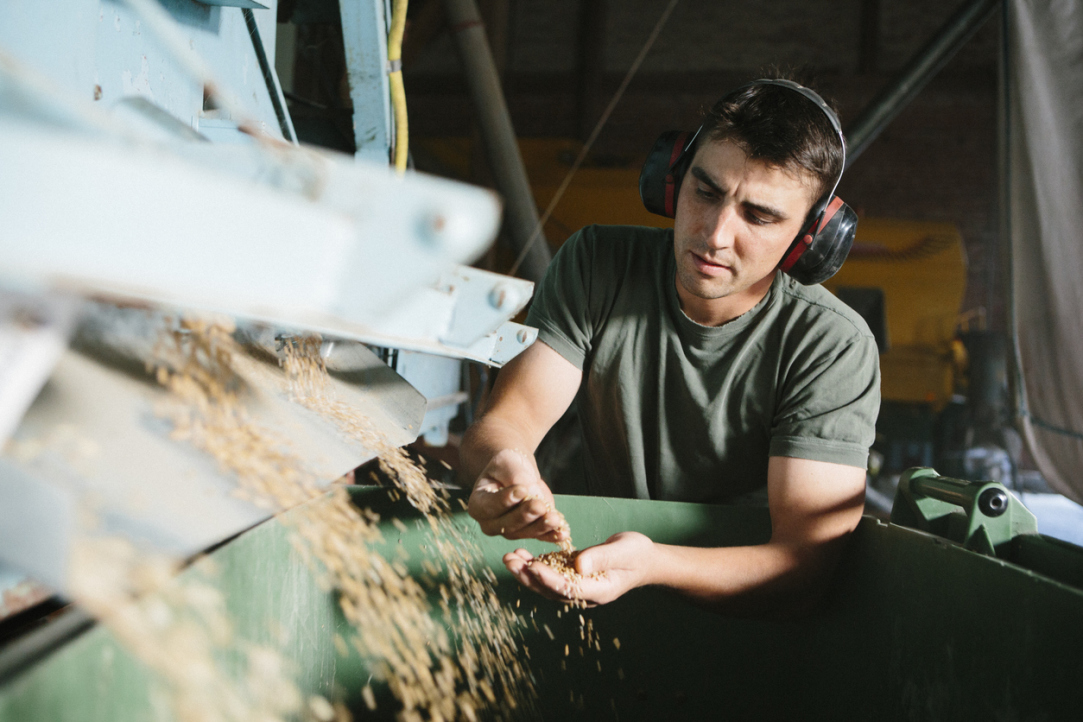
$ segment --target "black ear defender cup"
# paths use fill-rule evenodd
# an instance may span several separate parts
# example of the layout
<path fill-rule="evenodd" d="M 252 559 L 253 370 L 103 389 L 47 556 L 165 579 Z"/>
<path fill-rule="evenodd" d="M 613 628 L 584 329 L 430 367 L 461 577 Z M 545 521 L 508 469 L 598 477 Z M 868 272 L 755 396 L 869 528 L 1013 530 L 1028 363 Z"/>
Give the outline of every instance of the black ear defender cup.
<path fill-rule="evenodd" d="M 649 153 L 640 176 L 639 185 L 641 197 L 646 207 L 650 212 L 671 218 L 675 216 L 677 195 L 683 173 L 678 162 L 686 156 L 690 158 L 692 154 L 685 154 L 692 146 L 698 131 L 694 134 L 683 131 L 667 131 L 661 135 Z"/>
<path fill-rule="evenodd" d="M 837 272 L 845 260 L 854 241 L 858 219 L 853 210 L 834 194 L 842 177 L 840 173 L 831 189 L 813 205 L 804 228 L 797 236 L 783 255 L 779 268 L 803 285 L 821 284 Z M 640 175 L 639 186 L 641 198 L 648 211 L 670 218 L 674 217 L 681 181 L 694 152 L 700 128 L 693 133 L 670 131 L 662 134 L 651 149 Z M 838 118 L 817 93 L 792 81 L 780 79 L 760 79 L 742 86 L 729 95 L 734 95 L 751 86 L 760 85 L 773 85 L 793 90 L 811 101 L 824 112 L 839 137 L 843 150 L 843 167 L 845 167 L 845 138 Z"/>
<path fill-rule="evenodd" d="M 825 211 L 797 238 L 784 255 L 779 268 L 803 285 L 812 285 L 822 283 L 834 275 L 844 263 L 854 241 L 858 219 L 856 213 L 837 196 L 833 196 Z"/>

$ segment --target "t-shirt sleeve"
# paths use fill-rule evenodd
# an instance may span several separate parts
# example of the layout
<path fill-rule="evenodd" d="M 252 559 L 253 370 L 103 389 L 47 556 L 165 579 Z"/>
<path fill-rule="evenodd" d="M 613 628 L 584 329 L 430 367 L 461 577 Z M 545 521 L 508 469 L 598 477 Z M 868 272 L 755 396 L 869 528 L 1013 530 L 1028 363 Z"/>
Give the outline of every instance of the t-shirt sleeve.
<path fill-rule="evenodd" d="M 860 335 L 850 340 L 838 353 L 819 357 L 793 372 L 784 383 L 771 434 L 770 455 L 808 459 L 866 468 L 868 452 L 875 438 L 875 425 L 880 403 L 879 355 L 875 340 L 870 336 Z"/>
<path fill-rule="evenodd" d="M 593 282 L 593 255 L 595 242 L 593 228 L 588 226 L 572 235 L 561 247 L 550 264 L 542 281 L 538 286 L 525 323 L 539 330 L 538 338 L 578 368 L 582 369 L 591 346 L 595 323 L 591 309 L 591 294 Z"/>

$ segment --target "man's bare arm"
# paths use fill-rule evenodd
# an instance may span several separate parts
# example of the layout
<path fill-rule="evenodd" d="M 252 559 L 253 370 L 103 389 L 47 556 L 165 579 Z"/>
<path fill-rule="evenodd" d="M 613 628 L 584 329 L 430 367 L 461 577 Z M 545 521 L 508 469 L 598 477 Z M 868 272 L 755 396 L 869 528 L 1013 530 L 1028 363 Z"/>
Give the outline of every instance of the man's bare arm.
<path fill-rule="evenodd" d="M 587 602 L 606 603 L 639 586 L 654 585 L 669 587 L 711 607 L 737 614 L 788 616 L 805 612 L 819 599 L 838 560 L 841 545 L 860 519 L 864 497 L 864 470 L 855 467 L 784 457 L 770 458 L 768 487 L 773 536 L 767 544 L 741 547 L 701 548 L 655 544 L 641 534 L 626 532 L 613 536 L 605 543 L 583 551 L 576 562 L 584 575 L 605 570 L 605 578 L 582 581 L 581 592 Z M 530 553 L 520 550 L 506 556 L 505 563 L 519 581 L 541 593 L 559 598 L 567 591 L 565 579 L 543 565 L 530 563 Z"/>
<path fill-rule="evenodd" d="M 474 484 L 468 511 L 478 522 L 483 532 L 490 535 L 500 534 L 510 539 L 537 538 L 554 542 L 560 540 L 559 519 L 554 510 L 552 494 L 540 476 L 533 454 L 543 437 L 569 407 L 579 388 L 582 372 L 550 347 L 539 341 L 514 359 L 501 370 L 484 412 L 466 433 L 460 452 L 463 472 Z"/>
<path fill-rule="evenodd" d="M 773 536 L 767 545 L 711 549 L 658 545 L 653 583 L 671 587 L 705 603 L 716 604 L 738 612 L 769 610 L 786 615 L 803 612 L 818 600 L 837 562 L 842 542 L 859 522 L 864 504 L 865 471 L 856 467 L 783 457 L 773 457 L 769 462 L 768 489 Z"/>

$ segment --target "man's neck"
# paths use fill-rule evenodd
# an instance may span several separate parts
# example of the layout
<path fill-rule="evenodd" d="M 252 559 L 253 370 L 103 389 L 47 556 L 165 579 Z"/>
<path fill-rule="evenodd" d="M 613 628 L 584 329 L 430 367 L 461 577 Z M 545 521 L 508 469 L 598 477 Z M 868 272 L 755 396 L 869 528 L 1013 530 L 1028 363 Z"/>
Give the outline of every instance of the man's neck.
<path fill-rule="evenodd" d="M 746 289 L 730 295 L 714 299 L 705 299 L 692 295 L 682 285 L 679 278 L 674 279 L 681 309 L 689 319 L 703 326 L 714 327 L 723 325 L 739 317 L 754 308 L 769 292 L 776 274 L 772 273 Z"/>

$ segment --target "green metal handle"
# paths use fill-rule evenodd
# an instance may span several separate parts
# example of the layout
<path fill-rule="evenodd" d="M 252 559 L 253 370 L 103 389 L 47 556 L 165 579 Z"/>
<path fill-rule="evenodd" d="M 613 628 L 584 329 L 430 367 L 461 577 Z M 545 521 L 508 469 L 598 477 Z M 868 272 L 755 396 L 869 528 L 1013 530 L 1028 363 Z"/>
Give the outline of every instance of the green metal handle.
<path fill-rule="evenodd" d="M 1038 534 L 1036 517 L 1001 484 L 994 482 L 970 481 L 941 476 L 932 468 L 913 468 L 903 474 L 897 489 L 891 515 L 892 523 L 932 533 L 959 543 L 972 550 L 995 556 L 1006 556 L 1011 539 L 1022 534 Z"/>

